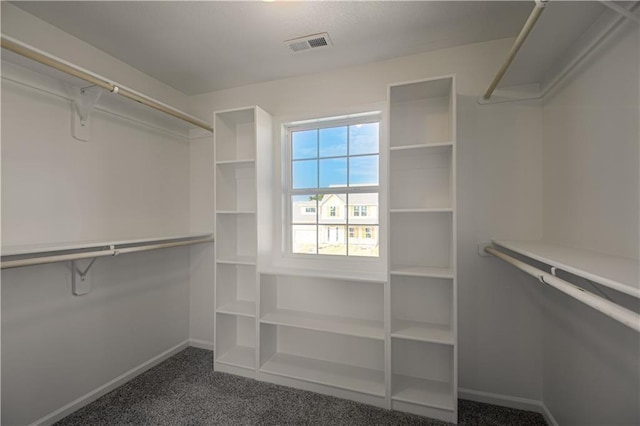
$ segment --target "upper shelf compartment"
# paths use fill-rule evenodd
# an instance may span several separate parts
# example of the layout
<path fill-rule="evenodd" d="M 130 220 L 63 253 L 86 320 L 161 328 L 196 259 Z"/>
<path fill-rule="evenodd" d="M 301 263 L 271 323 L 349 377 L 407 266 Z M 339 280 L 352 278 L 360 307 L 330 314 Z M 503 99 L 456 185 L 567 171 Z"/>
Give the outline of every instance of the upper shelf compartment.
<path fill-rule="evenodd" d="M 435 144 L 439 145 L 450 142 L 453 138 L 453 128 L 452 111 L 455 105 L 452 95 L 452 86 L 453 78 L 438 79 L 391 86 L 389 90 L 390 110 L 390 148 L 428 146 Z"/>
<path fill-rule="evenodd" d="M 215 116 L 216 146 L 216 162 L 220 164 L 238 162 L 249 162 L 255 160 L 256 156 L 255 129 L 255 113 L 254 109 L 243 109 L 224 112 L 218 112 Z"/>
<path fill-rule="evenodd" d="M 542 242 L 512 241 L 494 240 L 493 243 L 512 251 L 570 273 L 640 299 L 640 261 L 636 259 L 625 258 L 582 249 L 573 248 Z"/>
<path fill-rule="evenodd" d="M 212 126 L 204 121 L 158 100 L 120 84 L 100 75 L 2 34 L 2 78 L 71 100 L 76 103 L 75 111 L 79 111 L 89 104 L 93 108 L 135 121 L 139 121 L 162 130 L 173 132 L 182 137 L 188 137 L 190 130 L 202 128 L 207 131 L 213 131 Z M 95 106 L 85 98 L 85 94 L 98 100 Z"/>

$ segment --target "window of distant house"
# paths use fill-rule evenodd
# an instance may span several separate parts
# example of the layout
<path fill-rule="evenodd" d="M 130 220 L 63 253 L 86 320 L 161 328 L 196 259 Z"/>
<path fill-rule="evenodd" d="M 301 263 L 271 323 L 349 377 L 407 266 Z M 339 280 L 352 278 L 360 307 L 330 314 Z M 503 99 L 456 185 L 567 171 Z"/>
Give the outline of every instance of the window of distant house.
<path fill-rule="evenodd" d="M 288 155 L 288 171 L 287 194 L 289 201 L 287 232 L 289 252 L 293 254 L 379 257 L 379 116 L 363 116 L 357 118 L 316 121 L 310 124 L 292 126 L 287 129 Z"/>
<path fill-rule="evenodd" d="M 363 217 L 367 216 L 367 206 L 365 205 L 363 206 L 354 206 L 353 209 L 353 216 L 356 217 Z"/>

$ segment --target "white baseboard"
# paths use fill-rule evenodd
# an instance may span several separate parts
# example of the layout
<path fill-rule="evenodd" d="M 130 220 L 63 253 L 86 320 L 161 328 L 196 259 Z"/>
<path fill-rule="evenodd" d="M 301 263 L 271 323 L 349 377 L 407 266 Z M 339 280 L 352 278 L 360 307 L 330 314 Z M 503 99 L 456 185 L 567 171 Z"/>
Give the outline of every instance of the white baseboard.
<path fill-rule="evenodd" d="M 554 417 L 544 402 L 541 403 L 543 411 L 542 413 L 541 413 L 549 425 L 554 426 L 559 426 L 559 424 Z"/>
<path fill-rule="evenodd" d="M 458 388 L 458 398 L 485 403 L 517 409 L 530 411 L 540 413 L 545 419 L 548 424 L 552 426 L 559 426 L 557 422 L 543 401 L 526 398 L 512 396 L 492 393 L 463 388 Z"/>
<path fill-rule="evenodd" d="M 186 340 L 126 372 L 112 380 L 53 412 L 33 422 L 30 426 L 47 426 L 51 425 L 77 410 L 85 406 L 111 391 L 169 358 L 189 346 L 190 341 Z"/>
<path fill-rule="evenodd" d="M 189 339 L 189 346 L 196 347 L 196 348 L 205 349 L 213 351 L 214 347 L 213 342 L 203 340 L 195 339 Z"/>

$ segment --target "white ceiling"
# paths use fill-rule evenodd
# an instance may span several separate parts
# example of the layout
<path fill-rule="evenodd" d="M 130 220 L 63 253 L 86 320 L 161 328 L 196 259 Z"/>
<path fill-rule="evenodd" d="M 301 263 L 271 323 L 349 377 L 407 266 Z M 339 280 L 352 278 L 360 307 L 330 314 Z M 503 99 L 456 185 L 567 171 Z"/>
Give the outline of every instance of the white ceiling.
<path fill-rule="evenodd" d="M 169 85 L 189 95 L 282 78 L 315 73 L 343 67 L 449 47 L 513 36 L 518 33 L 533 7 L 533 1 L 472 1 L 288 2 L 146 1 L 136 2 L 85 1 L 71 2 L 44 1 L 40 2 L 16 2 L 15 5 Z M 543 14 L 540 22 L 543 44 L 551 40 L 537 64 L 552 61 L 602 12 L 603 6 L 593 2 L 559 2 L 552 17 L 546 18 L 549 12 Z M 320 32 L 328 32 L 335 47 L 292 54 L 282 41 Z M 533 63 L 521 67 L 527 79 L 535 78 L 536 68 Z M 523 83 L 512 76 L 512 82 Z"/>

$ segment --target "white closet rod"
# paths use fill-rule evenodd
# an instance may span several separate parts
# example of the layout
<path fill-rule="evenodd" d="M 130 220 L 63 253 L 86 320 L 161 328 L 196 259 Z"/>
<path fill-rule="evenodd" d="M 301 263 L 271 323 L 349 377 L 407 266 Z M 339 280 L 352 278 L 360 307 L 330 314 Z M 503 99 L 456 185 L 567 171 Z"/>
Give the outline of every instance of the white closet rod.
<path fill-rule="evenodd" d="M 502 79 L 529 34 L 542 13 L 548 0 L 535 0 L 535 6 L 515 41 L 509 52 L 505 61 L 496 74 L 489 87 L 483 96 L 483 100 L 489 100 L 499 83 Z"/>
<path fill-rule="evenodd" d="M 484 247 L 486 252 L 499 258 L 538 279 L 541 283 L 546 284 L 572 297 L 640 333 L 640 315 L 623 307 L 591 293 L 553 275 L 532 266 L 513 257 L 499 251 L 492 247 Z"/>
<path fill-rule="evenodd" d="M 21 42 L 3 34 L 0 39 L 1 43 L 1 47 L 20 55 L 70 75 L 88 82 L 111 92 L 122 96 L 199 127 L 212 132 L 213 130 L 212 126 L 205 122 L 197 118 L 184 113 L 168 105 L 153 99 L 143 94 L 119 84 L 111 82 L 99 75 L 85 69 Z"/>
<path fill-rule="evenodd" d="M 1 263 L 1 269 L 5 269 L 30 266 L 42 264 L 52 263 L 107 256 L 114 256 L 122 254 L 145 251 L 176 247 L 213 242 L 215 238 L 209 237 L 178 241 L 147 244 L 132 246 L 129 244 L 120 244 L 126 247 L 119 247 L 116 245 L 104 244 L 110 248 L 92 251 L 61 254 L 20 259 L 3 261 Z M 77 248 L 73 250 L 82 250 L 82 248 Z"/>

